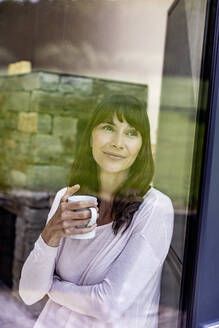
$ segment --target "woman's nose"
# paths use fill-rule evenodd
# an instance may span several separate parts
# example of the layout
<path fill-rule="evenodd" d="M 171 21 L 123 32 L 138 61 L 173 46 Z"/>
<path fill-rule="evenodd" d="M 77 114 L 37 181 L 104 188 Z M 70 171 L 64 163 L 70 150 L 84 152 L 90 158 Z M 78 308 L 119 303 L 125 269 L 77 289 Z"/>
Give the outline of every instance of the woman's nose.
<path fill-rule="evenodd" d="M 115 133 L 113 138 L 112 141 L 111 145 L 115 148 L 119 148 L 122 149 L 124 148 L 124 144 L 123 135 L 120 133 Z"/>

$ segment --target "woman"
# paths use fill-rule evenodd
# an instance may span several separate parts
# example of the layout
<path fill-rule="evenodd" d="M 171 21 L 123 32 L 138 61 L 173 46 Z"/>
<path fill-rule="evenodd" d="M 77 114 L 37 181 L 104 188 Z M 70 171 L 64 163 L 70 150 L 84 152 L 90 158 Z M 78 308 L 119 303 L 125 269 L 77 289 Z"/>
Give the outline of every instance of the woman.
<path fill-rule="evenodd" d="M 71 188 L 63 188 L 57 193 L 51 208 L 46 225 L 24 265 L 20 282 L 20 295 L 26 304 L 33 304 L 47 294 L 49 298 L 34 327 L 92 327 L 117 327 L 121 328 L 136 327 L 157 327 L 157 315 L 160 292 L 160 283 L 163 263 L 167 254 L 172 236 L 173 222 L 173 210 L 171 201 L 167 196 L 150 186 L 154 171 L 150 140 L 150 130 L 146 110 L 138 100 L 131 96 L 120 96 L 116 95 L 102 101 L 94 111 L 72 169 Z M 78 191 L 82 194 L 94 195 L 98 197 L 98 206 L 93 202 L 68 203 L 66 198 Z M 100 209 L 97 225 L 81 228 L 76 227 L 89 224 L 90 212 L 84 208 L 93 206 Z M 89 232 L 96 228 L 96 236 L 92 239 L 80 240 L 68 238 L 69 235 Z M 81 208 L 85 210 L 78 212 L 73 210 Z"/>

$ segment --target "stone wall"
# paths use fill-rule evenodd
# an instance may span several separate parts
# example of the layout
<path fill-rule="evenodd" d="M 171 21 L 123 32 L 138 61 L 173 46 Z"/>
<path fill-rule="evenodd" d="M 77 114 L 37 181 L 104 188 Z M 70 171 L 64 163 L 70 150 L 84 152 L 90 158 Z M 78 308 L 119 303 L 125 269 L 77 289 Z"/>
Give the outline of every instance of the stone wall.
<path fill-rule="evenodd" d="M 93 106 L 106 95 L 117 93 L 132 94 L 146 103 L 147 95 L 147 86 L 143 85 L 97 79 L 63 74 L 36 71 L 29 74 L 0 77 L 0 174 L 1 178 L 0 187 L 9 189 L 13 187 L 32 190 L 54 191 L 68 184 L 69 171 L 74 159 L 75 149 L 81 134 L 85 127 Z"/>

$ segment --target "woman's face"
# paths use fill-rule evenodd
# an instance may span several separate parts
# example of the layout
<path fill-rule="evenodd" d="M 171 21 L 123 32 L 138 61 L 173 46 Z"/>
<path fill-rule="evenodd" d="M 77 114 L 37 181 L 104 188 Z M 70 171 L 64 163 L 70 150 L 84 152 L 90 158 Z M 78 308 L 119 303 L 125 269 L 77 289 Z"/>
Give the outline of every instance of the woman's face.
<path fill-rule="evenodd" d="M 93 156 L 96 162 L 101 169 L 107 172 L 116 173 L 128 171 L 131 166 L 134 162 L 139 152 L 142 145 L 142 138 L 141 134 L 124 119 L 121 123 L 115 114 L 111 123 L 105 122 L 101 123 L 94 128 L 91 135 L 91 143 Z"/>

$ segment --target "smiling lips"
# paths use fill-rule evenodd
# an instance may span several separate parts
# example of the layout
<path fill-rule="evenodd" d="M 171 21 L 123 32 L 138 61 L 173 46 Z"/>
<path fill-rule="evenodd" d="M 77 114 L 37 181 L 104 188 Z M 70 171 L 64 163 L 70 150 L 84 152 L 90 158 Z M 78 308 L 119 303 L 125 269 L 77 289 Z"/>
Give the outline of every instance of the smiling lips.
<path fill-rule="evenodd" d="M 104 154 L 113 159 L 122 159 L 126 158 L 126 157 L 119 154 L 117 154 L 109 152 L 103 152 Z"/>

